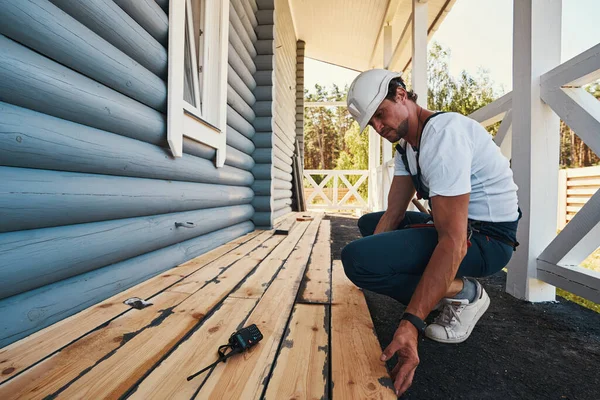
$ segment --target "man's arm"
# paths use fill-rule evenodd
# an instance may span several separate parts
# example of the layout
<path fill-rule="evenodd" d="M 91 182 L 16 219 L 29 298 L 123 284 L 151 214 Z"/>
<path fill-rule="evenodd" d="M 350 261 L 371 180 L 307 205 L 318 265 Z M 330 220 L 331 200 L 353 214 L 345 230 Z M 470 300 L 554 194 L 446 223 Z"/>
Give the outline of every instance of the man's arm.
<path fill-rule="evenodd" d="M 435 305 L 448 291 L 461 263 L 467 252 L 467 233 L 468 207 L 470 195 L 468 193 L 463 195 L 449 197 L 443 196 L 432 196 L 432 207 L 435 211 L 435 226 L 438 233 L 438 243 L 406 310 L 422 319 L 426 318 Z"/>
<path fill-rule="evenodd" d="M 403 176 L 394 176 L 388 196 L 388 207 L 379 222 L 374 232 L 376 234 L 395 230 L 404 217 L 409 204 L 415 193 L 415 189 L 410 176 L 405 175 Z"/>
<path fill-rule="evenodd" d="M 435 226 L 438 233 L 438 242 L 407 308 L 407 312 L 415 315 L 424 320 L 434 306 L 446 293 L 455 277 L 459 267 L 467 251 L 467 229 L 469 193 L 462 195 L 449 197 L 443 196 L 432 196 L 432 207 L 435 211 Z M 388 360 L 397 352 L 399 361 L 392 374 L 397 395 L 404 393 L 412 383 L 415 371 L 419 363 L 417 344 L 418 333 L 415 327 L 407 321 L 403 320 L 396 331 L 392 342 L 384 351 L 382 355 L 382 361 Z"/>

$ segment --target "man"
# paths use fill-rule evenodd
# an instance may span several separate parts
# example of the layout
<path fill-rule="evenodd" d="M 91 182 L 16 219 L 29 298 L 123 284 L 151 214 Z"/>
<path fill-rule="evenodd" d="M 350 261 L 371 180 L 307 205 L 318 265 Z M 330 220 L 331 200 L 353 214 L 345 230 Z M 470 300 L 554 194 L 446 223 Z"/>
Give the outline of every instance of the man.
<path fill-rule="evenodd" d="M 376 69 L 361 73 L 350 86 L 347 103 L 349 111 L 359 124 L 361 131 L 370 124 L 380 136 L 393 143 L 398 142 L 395 158 L 395 172 L 388 198 L 388 209 L 384 212 L 367 214 L 357 222 L 363 238 L 349 244 L 342 250 L 342 260 L 346 274 L 357 286 L 392 297 L 407 306 L 392 341 L 382 354 L 381 360 L 386 361 L 396 352 L 400 360 L 392 373 L 397 394 L 402 394 L 411 384 L 419 361 L 417 347 L 419 333 L 442 343 L 459 343 L 467 339 L 478 320 L 488 308 L 490 300 L 480 283 L 471 277 L 481 277 L 496 273 L 508 263 L 516 246 L 516 231 L 520 213 L 517 202 L 517 189 L 508 162 L 485 129 L 475 121 L 456 113 L 434 113 L 416 104 L 417 96 L 406 88 L 399 73 Z M 433 215 L 406 211 L 415 192 L 429 201 Z M 442 310 L 433 323 L 426 327 L 423 321 L 434 307 Z"/>

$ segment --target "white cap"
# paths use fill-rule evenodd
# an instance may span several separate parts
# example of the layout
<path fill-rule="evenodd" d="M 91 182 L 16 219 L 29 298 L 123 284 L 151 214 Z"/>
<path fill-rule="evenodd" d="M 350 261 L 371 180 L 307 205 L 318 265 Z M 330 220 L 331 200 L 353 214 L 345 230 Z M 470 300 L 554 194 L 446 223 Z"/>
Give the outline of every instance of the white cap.
<path fill-rule="evenodd" d="M 395 78 L 401 77 L 401 73 L 394 72 L 383 69 L 372 69 L 361 73 L 355 79 L 351 85 L 347 97 L 347 106 L 348 110 L 355 120 L 359 123 L 361 132 L 365 129 L 368 123 L 379 106 L 385 98 L 388 92 L 388 87 L 391 80 Z"/>

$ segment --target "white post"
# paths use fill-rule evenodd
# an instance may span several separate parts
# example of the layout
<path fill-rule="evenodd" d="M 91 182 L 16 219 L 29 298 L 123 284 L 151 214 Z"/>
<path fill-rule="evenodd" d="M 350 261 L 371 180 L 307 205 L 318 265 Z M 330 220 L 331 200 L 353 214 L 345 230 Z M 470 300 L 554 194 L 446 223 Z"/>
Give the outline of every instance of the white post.
<path fill-rule="evenodd" d="M 412 89 L 418 96 L 418 103 L 423 107 L 427 108 L 427 40 L 428 18 L 428 6 L 426 0 L 412 0 L 412 7 Z"/>
<path fill-rule="evenodd" d="M 392 144 L 388 140 L 382 139 L 382 163 L 381 186 L 382 190 L 380 199 L 382 208 L 387 210 L 387 201 L 388 195 L 391 185 L 391 181 L 387 173 L 386 165 L 388 161 L 392 159 L 393 150 L 392 149 Z M 385 69 L 389 68 L 392 52 L 392 26 L 388 25 L 384 27 L 383 57 L 383 63 Z"/>
<path fill-rule="evenodd" d="M 556 214 L 557 210 L 559 146 L 559 119 L 540 98 L 540 76 L 560 63 L 561 39 L 561 0 L 513 0 L 513 32 L 512 161 L 515 181 L 518 186 L 519 204 L 524 214 L 520 222 L 517 238 L 521 244 L 509 263 L 506 291 L 513 296 L 530 301 L 551 301 L 555 299 L 555 288 L 537 279 L 537 258 L 556 235 Z"/>
<path fill-rule="evenodd" d="M 370 211 L 379 211 L 378 203 L 379 193 L 381 185 L 377 181 L 377 168 L 379 164 L 381 144 L 381 138 L 373 128 L 369 126 L 368 128 L 369 140 L 369 180 L 368 184 L 369 188 L 368 199 L 368 203 Z"/>
<path fill-rule="evenodd" d="M 392 52 L 392 26 L 387 24 L 384 28 L 384 32 L 383 53 L 383 68 L 388 69 L 390 64 Z"/>

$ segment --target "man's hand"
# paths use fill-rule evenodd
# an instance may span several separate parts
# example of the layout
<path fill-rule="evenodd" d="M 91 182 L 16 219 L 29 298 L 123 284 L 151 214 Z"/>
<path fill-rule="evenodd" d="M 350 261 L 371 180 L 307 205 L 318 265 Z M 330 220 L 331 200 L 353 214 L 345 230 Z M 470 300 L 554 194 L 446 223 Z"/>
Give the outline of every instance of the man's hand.
<path fill-rule="evenodd" d="M 401 395 L 411 386 L 416 369 L 419 363 L 418 350 L 417 351 L 418 339 L 418 333 L 415 327 L 404 319 L 400 324 L 394 335 L 392 342 L 385 349 L 381 357 L 382 362 L 388 360 L 396 353 L 398 356 L 398 363 L 393 370 L 391 375 L 394 382 L 394 386 L 397 396 Z"/>

